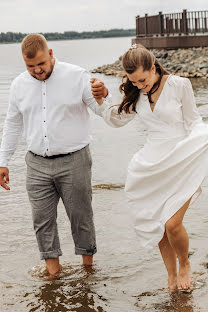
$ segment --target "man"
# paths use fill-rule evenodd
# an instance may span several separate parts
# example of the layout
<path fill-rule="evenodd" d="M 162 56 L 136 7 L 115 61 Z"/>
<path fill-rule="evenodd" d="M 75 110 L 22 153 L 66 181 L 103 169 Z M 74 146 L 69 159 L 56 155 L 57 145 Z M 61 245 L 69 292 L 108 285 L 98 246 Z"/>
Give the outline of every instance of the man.
<path fill-rule="evenodd" d="M 22 53 L 27 70 L 16 78 L 11 85 L 9 106 L 4 128 L 0 154 L 0 184 L 4 189 L 9 190 L 9 174 L 8 163 L 15 150 L 20 136 L 24 130 L 28 151 L 26 156 L 27 170 L 26 186 L 32 209 L 34 227 L 41 257 L 45 262 L 51 278 L 60 270 L 59 258 L 62 254 L 60 247 L 56 220 L 57 214 L 57 205 L 61 197 L 71 224 L 71 229 L 75 247 L 75 253 L 82 256 L 84 265 L 93 265 L 93 255 L 96 251 L 96 245 L 91 202 L 91 159 L 89 145 L 91 138 L 89 126 L 89 118 L 88 107 L 100 117 L 102 112 L 91 94 L 90 85 L 90 77 L 87 71 L 77 66 L 66 63 L 60 62 L 53 57 L 53 51 L 49 49 L 45 38 L 39 34 L 31 34 L 22 39 Z M 108 96 L 108 91 L 103 84 L 98 82 L 97 95 L 103 97 Z"/>

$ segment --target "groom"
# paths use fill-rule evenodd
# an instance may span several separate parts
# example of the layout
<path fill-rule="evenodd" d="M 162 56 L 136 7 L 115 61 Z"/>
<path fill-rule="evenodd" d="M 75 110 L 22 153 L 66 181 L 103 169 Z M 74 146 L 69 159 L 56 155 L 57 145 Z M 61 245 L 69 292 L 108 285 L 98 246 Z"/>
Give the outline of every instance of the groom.
<path fill-rule="evenodd" d="M 28 151 L 26 156 L 27 170 L 26 186 L 32 209 L 33 223 L 41 258 L 45 260 L 50 279 L 60 270 L 59 258 L 62 254 L 60 246 L 57 225 L 57 207 L 60 197 L 63 202 L 69 219 L 71 223 L 71 230 L 77 255 L 82 255 L 84 265 L 93 265 L 93 256 L 96 252 L 96 243 L 91 202 L 92 197 L 91 182 L 91 167 L 92 163 L 89 146 L 91 140 L 90 125 L 89 108 L 96 114 L 101 116 L 100 108 L 91 94 L 89 73 L 82 68 L 68 63 L 60 62 L 54 58 L 52 49 L 49 49 L 46 39 L 40 34 L 30 34 L 22 40 L 22 54 L 27 70 L 14 79 L 11 86 L 8 111 L 4 127 L 0 153 L 0 184 L 4 189 L 9 190 L 9 174 L 8 163 L 16 148 L 19 138 L 24 130 Z M 97 97 L 108 97 L 108 91 L 102 82 L 96 80 Z"/>

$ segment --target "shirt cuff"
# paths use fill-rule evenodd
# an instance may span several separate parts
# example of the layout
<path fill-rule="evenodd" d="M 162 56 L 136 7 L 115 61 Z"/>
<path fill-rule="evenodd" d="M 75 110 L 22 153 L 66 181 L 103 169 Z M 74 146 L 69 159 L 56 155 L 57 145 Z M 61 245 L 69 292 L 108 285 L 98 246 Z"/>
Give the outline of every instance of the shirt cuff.
<path fill-rule="evenodd" d="M 9 164 L 10 157 L 5 157 L 4 155 L 0 155 L 0 167 L 8 167 L 8 162 Z M 0 154 L 4 154 L 2 153 L 0 152 Z"/>
<path fill-rule="evenodd" d="M 8 167 L 8 162 L 6 161 L 0 161 L 0 167 Z"/>
<path fill-rule="evenodd" d="M 111 93 L 108 92 L 108 94 L 104 99 L 103 97 L 104 101 L 105 101 L 105 100 L 110 103 L 112 103 L 112 97 Z"/>
<path fill-rule="evenodd" d="M 100 108 L 101 113 L 107 109 L 109 106 L 110 108 L 110 104 L 112 104 L 107 101 L 107 97 L 104 99 L 102 100 L 104 100 L 102 105 L 99 106 Z"/>

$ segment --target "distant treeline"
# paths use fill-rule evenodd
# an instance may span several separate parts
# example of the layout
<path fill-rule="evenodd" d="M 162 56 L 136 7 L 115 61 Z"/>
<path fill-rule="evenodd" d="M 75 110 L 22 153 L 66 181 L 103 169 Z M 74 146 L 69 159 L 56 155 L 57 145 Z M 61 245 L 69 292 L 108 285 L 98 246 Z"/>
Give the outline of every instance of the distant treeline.
<path fill-rule="evenodd" d="M 42 33 L 46 38 L 48 40 L 65 40 L 80 39 L 101 38 L 119 37 L 134 36 L 136 35 L 136 30 L 134 29 L 113 29 L 109 30 L 105 30 L 88 32 L 83 32 L 67 31 L 63 33 L 57 33 L 59 32 L 51 33 Z M 5 33 L 1 32 L 0 35 L 0 43 L 8 43 L 21 42 L 23 38 L 28 34 L 18 32 L 20 33 L 9 32 Z"/>

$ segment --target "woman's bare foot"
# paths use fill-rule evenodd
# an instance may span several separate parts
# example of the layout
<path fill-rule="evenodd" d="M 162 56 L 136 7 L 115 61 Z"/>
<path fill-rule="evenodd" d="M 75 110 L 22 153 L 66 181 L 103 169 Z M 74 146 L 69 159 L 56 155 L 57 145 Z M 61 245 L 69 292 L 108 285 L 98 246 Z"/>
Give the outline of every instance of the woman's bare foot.
<path fill-rule="evenodd" d="M 173 275 L 171 277 L 169 274 L 168 279 L 168 288 L 171 293 L 172 293 L 176 292 L 177 288 L 177 275 Z"/>
<path fill-rule="evenodd" d="M 179 275 L 177 284 L 178 286 L 178 290 L 186 290 L 190 288 L 191 284 L 190 269 L 191 271 L 190 264 L 189 260 L 186 260 L 188 261 L 184 264 L 179 266 Z"/>

